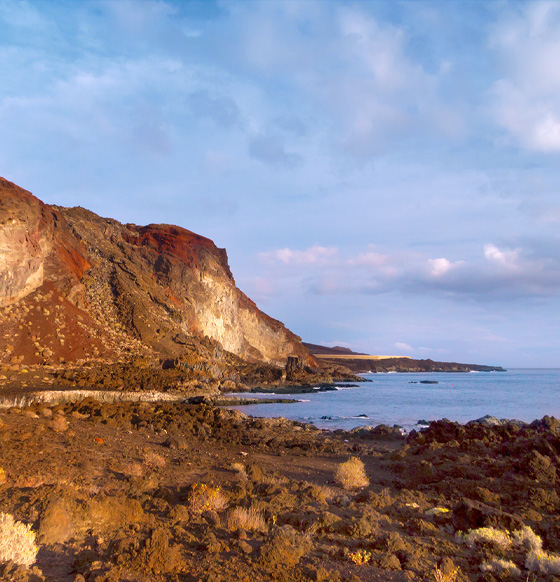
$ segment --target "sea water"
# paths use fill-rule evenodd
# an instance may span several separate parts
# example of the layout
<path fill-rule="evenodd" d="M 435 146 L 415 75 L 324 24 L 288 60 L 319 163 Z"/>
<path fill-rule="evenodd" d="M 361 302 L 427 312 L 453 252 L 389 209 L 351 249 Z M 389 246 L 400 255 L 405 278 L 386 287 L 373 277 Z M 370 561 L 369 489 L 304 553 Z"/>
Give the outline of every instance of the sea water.
<path fill-rule="evenodd" d="M 349 429 L 360 426 L 386 424 L 390 426 L 397 425 L 408 431 L 419 427 L 418 422 L 445 418 L 462 423 L 488 415 L 529 422 L 545 415 L 560 417 L 560 369 L 513 369 L 505 372 L 435 373 L 390 373 L 362 374 L 369 382 L 355 383 L 355 387 L 340 387 L 334 391 L 282 396 L 300 400 L 292 404 L 267 404 L 233 407 L 248 415 L 264 417 L 281 417 L 311 423 L 321 428 L 334 429 Z M 251 394 L 251 397 L 271 397 L 271 394 Z M 438 383 L 425 384 L 420 381 L 433 381 Z"/>

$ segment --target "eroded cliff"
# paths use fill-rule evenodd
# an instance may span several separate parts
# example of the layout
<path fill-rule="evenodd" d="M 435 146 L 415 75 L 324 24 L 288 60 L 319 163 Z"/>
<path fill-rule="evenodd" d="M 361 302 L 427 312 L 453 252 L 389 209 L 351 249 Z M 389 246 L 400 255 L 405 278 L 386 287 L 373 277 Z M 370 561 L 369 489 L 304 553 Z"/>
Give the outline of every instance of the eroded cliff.
<path fill-rule="evenodd" d="M 46 364 L 92 359 L 121 360 L 139 355 L 180 356 L 192 345 L 192 338 L 208 337 L 220 344 L 223 349 L 249 361 L 284 365 L 288 356 L 299 356 L 306 364 L 312 360 L 300 339 L 282 324 L 266 315 L 237 288 L 228 264 L 226 250 L 217 248 L 211 240 L 176 226 L 157 224 L 138 226 L 100 217 L 82 208 L 65 208 L 46 205 L 31 194 L 0 177 L 0 288 L 2 361 L 11 363 Z"/>

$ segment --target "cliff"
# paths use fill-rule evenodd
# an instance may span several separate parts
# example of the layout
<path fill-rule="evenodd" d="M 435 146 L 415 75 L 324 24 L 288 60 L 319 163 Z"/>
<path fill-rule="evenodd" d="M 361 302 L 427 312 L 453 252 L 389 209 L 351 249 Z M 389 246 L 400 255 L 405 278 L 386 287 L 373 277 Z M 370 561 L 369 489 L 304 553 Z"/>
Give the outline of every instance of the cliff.
<path fill-rule="evenodd" d="M 0 363 L 25 364 L 52 364 L 85 360 L 118 361 L 140 356 L 179 357 L 192 345 L 193 338 L 210 338 L 225 350 L 247 361 L 283 365 L 289 356 L 297 356 L 307 364 L 313 361 L 300 339 L 282 324 L 266 315 L 237 288 L 228 264 L 226 251 L 216 247 L 212 241 L 178 226 L 157 224 L 138 226 L 100 217 L 82 208 L 67 208 L 46 205 L 30 193 L 0 177 Z"/>

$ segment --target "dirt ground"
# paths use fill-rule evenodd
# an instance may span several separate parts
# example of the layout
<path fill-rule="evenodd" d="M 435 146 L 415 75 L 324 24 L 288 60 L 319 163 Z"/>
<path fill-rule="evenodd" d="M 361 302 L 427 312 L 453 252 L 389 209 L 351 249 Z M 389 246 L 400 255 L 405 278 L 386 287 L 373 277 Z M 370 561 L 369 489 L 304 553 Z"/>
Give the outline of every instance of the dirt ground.
<path fill-rule="evenodd" d="M 0 565 L 0 579 L 21 582 L 128 582 L 325 581 L 372 582 L 376 581 L 559 580 L 560 574 L 559 422 L 547 417 L 528 426 L 434 423 L 425 431 L 405 437 L 391 427 L 331 433 L 285 419 L 254 419 L 228 409 L 178 403 L 102 403 L 86 400 L 51 406 L 43 404 L 0 411 L 0 511 L 32 527 L 39 549 L 34 566 Z M 351 458 L 362 460 L 369 483 L 341 483 L 336 470 Z"/>

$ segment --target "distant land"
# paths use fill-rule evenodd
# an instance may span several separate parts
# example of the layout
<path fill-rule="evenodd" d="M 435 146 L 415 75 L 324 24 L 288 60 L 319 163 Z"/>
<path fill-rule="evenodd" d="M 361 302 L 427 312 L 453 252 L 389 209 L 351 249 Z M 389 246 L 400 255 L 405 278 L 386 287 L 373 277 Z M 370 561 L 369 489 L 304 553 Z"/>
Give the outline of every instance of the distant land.
<path fill-rule="evenodd" d="M 347 348 L 338 346 L 328 347 L 304 342 L 304 345 L 314 357 L 322 362 L 334 365 L 341 364 L 354 373 L 381 372 L 460 372 L 481 371 L 485 372 L 496 371 L 507 371 L 499 366 L 492 366 L 451 362 L 438 362 L 430 359 L 418 360 L 406 356 L 370 355 L 353 351 Z"/>

